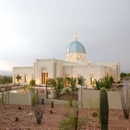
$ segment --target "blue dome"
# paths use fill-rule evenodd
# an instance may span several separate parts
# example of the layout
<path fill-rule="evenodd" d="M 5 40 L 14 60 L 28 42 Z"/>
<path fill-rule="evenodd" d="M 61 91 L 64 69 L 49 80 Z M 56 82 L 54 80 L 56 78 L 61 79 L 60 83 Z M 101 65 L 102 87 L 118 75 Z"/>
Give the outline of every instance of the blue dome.
<path fill-rule="evenodd" d="M 84 47 L 80 42 L 76 41 L 73 42 L 69 45 L 67 49 L 67 53 L 82 53 L 86 54 L 86 51 Z"/>

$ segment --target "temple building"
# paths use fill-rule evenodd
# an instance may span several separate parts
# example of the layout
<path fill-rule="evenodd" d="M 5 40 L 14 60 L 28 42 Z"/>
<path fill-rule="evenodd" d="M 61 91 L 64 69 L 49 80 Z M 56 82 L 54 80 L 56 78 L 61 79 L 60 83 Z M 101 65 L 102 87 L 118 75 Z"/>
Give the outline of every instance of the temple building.
<path fill-rule="evenodd" d="M 41 85 L 45 86 L 46 85 L 46 81 L 48 78 L 65 77 L 63 78 L 70 77 L 77 77 L 82 76 L 87 80 L 85 81 L 87 86 L 92 86 L 93 84 L 94 79 L 99 79 L 107 75 L 107 74 L 113 77 L 115 82 L 120 81 L 120 63 L 118 62 L 110 62 L 94 63 L 87 59 L 86 51 L 83 45 L 78 41 L 77 34 L 75 34 L 74 41 L 71 43 L 69 45 L 66 51 L 65 60 L 60 60 L 52 58 L 53 59 L 36 59 L 35 63 L 31 66 L 25 67 L 13 67 L 13 83 L 17 83 L 20 82 L 20 84 L 29 84 L 30 80 L 34 79 L 35 80 L 37 85 Z M 17 75 L 19 75 L 22 77 L 21 80 L 16 79 Z"/>

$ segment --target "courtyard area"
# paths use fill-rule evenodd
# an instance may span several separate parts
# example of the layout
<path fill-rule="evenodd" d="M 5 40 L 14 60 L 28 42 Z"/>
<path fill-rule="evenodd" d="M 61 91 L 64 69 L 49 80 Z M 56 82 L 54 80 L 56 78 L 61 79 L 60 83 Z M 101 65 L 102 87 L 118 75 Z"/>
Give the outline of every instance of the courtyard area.
<path fill-rule="evenodd" d="M 67 105 L 58 105 L 54 104 L 54 109 L 53 107 L 52 109 L 50 104 L 45 104 L 45 108 L 42 121 L 41 124 L 37 124 L 34 112 L 32 111 L 31 106 L 27 105 L 6 105 L 4 109 L 4 106 L 0 106 L 0 130 L 58 130 L 58 126 L 59 124 L 62 120 L 67 118 L 66 113 L 67 115 L 68 108 L 67 110 Z M 109 130 L 130 130 L 130 119 L 125 119 L 123 114 L 122 110 L 113 109 L 109 109 Z M 80 116 L 84 116 L 88 117 L 88 123 L 82 127 L 82 130 L 100 130 L 99 118 L 97 117 L 93 117 L 92 115 L 94 111 L 92 109 L 82 108 L 83 109 L 79 109 L 79 118 Z M 73 111 L 73 108 L 70 108 L 69 112 Z M 15 119 L 17 116 L 19 120 L 17 121 L 15 121 Z M 52 113 L 50 112 L 51 110 L 52 112 Z"/>

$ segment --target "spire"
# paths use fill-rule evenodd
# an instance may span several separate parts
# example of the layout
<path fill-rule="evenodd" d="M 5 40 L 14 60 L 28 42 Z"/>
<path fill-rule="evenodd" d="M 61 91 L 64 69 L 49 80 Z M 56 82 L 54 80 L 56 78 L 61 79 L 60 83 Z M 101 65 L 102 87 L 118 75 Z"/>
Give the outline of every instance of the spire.
<path fill-rule="evenodd" d="M 78 37 L 77 39 L 77 31 L 76 32 L 75 30 L 74 41 L 77 41 Z"/>

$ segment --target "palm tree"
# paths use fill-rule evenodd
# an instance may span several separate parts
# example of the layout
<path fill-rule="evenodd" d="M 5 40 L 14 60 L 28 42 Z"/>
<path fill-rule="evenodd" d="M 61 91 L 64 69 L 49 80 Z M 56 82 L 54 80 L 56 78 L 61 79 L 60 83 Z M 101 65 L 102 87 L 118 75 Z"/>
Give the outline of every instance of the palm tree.
<path fill-rule="evenodd" d="M 18 74 L 16 78 L 17 80 L 18 83 L 20 79 L 21 80 L 22 77 Z"/>

